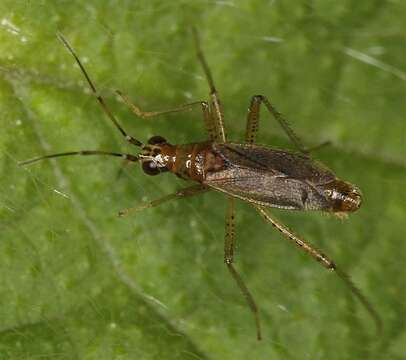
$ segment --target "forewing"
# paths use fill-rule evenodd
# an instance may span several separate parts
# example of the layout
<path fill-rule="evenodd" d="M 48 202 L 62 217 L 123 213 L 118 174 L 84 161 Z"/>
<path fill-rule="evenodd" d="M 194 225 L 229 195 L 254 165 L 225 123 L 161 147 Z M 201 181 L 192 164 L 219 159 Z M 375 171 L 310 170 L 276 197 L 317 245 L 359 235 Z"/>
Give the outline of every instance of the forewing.
<path fill-rule="evenodd" d="M 308 157 L 298 154 L 253 145 L 231 144 L 217 144 L 214 150 L 224 158 L 224 167 L 218 171 L 208 172 L 204 183 L 211 187 L 239 198 L 269 206 L 288 209 L 303 209 L 310 196 L 319 196 L 314 190 L 314 186 L 336 179 L 333 173 Z"/>
<path fill-rule="evenodd" d="M 279 150 L 257 145 L 243 144 L 224 144 L 216 145 L 216 149 L 224 158 L 229 165 L 240 168 L 256 169 L 265 171 L 272 175 L 284 176 L 301 181 L 307 181 L 315 185 L 327 183 L 335 179 L 335 175 L 323 165 L 307 156 L 302 154 Z"/>

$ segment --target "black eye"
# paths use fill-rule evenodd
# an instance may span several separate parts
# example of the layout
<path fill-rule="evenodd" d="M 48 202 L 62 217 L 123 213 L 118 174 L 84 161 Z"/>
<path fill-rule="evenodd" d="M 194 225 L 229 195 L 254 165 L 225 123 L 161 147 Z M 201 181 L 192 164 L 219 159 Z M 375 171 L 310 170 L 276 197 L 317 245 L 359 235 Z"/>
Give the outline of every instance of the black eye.
<path fill-rule="evenodd" d="M 145 161 L 147 162 L 143 162 L 142 165 L 143 171 L 147 174 L 152 176 L 157 175 L 161 172 L 160 171 L 159 169 L 153 161 Z"/>
<path fill-rule="evenodd" d="M 167 143 L 166 139 L 161 136 L 154 136 L 152 137 L 148 140 L 148 142 L 149 144 L 154 145 L 158 145 Z"/>

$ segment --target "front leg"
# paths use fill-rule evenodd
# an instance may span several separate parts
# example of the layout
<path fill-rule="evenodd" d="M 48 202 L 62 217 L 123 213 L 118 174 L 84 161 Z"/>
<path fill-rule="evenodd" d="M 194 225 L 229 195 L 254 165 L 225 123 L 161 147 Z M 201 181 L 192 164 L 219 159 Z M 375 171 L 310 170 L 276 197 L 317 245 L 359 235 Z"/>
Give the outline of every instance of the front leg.
<path fill-rule="evenodd" d="M 208 135 L 210 140 L 213 141 L 217 140 L 216 125 L 214 122 L 213 116 L 208 102 L 204 101 L 197 101 L 181 105 L 175 108 L 165 110 L 155 111 L 145 111 L 143 110 L 129 99 L 129 97 L 124 94 L 120 91 L 116 90 L 117 94 L 121 99 L 131 110 L 136 116 L 146 119 L 169 114 L 182 112 L 192 110 L 196 105 L 201 107 L 203 118 Z"/>
<path fill-rule="evenodd" d="M 186 197 L 190 197 L 196 195 L 206 192 L 211 190 L 207 186 L 198 184 L 200 185 L 194 185 L 181 189 L 176 192 L 152 201 L 143 203 L 135 207 L 126 209 L 119 211 L 118 216 L 122 217 L 127 215 L 132 212 L 138 212 L 144 210 L 148 208 L 156 207 L 162 204 L 171 200 L 177 199 L 181 199 Z"/>

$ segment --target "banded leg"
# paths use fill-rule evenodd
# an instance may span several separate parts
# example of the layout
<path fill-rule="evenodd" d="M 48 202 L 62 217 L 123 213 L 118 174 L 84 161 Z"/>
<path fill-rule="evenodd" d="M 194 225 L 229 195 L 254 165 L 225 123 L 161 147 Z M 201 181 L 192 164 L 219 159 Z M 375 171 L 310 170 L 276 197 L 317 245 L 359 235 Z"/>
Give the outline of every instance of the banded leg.
<path fill-rule="evenodd" d="M 375 323 L 378 335 L 381 333 L 382 327 L 382 323 L 380 317 L 372 305 L 359 289 L 356 286 L 347 274 L 339 269 L 334 262 L 319 250 L 296 235 L 287 227 L 278 221 L 272 216 L 262 207 L 258 205 L 253 205 L 265 219 L 268 223 L 269 222 L 289 240 L 295 244 L 305 252 L 315 259 L 318 262 L 327 269 L 335 272 L 338 276 L 345 284 L 349 288 L 352 293 L 360 302 L 371 316 Z"/>
<path fill-rule="evenodd" d="M 304 147 L 300 139 L 293 130 L 292 130 L 287 121 L 272 105 L 269 100 L 264 96 L 260 95 L 256 95 L 252 97 L 247 118 L 246 133 L 246 141 L 251 144 L 255 142 L 258 129 L 259 118 L 260 108 L 261 102 L 265 105 L 268 110 L 278 122 L 291 141 L 300 152 L 307 155 L 308 150 Z"/>
<path fill-rule="evenodd" d="M 246 127 L 245 142 L 249 144 L 256 144 L 257 135 L 259 128 L 259 123 L 260 107 L 261 101 L 258 96 L 253 96 L 251 99 L 250 105 L 248 110 Z"/>
<path fill-rule="evenodd" d="M 195 44 L 196 54 L 205 74 L 207 80 L 209 85 L 210 91 L 210 110 L 212 114 L 213 121 L 215 125 L 216 132 L 216 136 L 215 141 L 223 143 L 227 142 L 226 141 L 226 137 L 224 123 L 224 119 L 223 110 L 219 96 L 214 84 L 214 82 L 211 71 L 206 60 L 200 44 L 200 40 L 196 29 L 194 27 L 192 30 Z"/>
<path fill-rule="evenodd" d="M 253 297 L 239 274 L 236 270 L 233 265 L 234 253 L 235 231 L 235 199 L 229 196 L 228 203 L 228 207 L 226 217 L 226 222 L 224 252 L 224 261 L 233 278 L 237 284 L 246 300 L 249 307 L 253 314 L 255 318 L 257 337 L 258 340 L 261 340 L 261 331 L 259 314 L 257 306 Z"/>
<path fill-rule="evenodd" d="M 156 207 L 164 203 L 174 199 L 181 199 L 186 197 L 190 197 L 196 195 L 206 192 L 211 189 L 207 187 L 199 184 L 200 185 L 195 185 L 181 189 L 176 192 L 155 200 L 141 204 L 137 207 L 129 208 L 119 211 L 118 216 L 122 217 L 127 215 L 132 212 L 138 212 L 150 208 Z"/>
<path fill-rule="evenodd" d="M 145 119 L 167 114 L 182 112 L 191 110 L 195 106 L 200 104 L 206 129 L 210 140 L 214 141 L 216 134 L 215 126 L 210 110 L 209 104 L 205 101 L 198 101 L 185 104 L 175 108 L 166 110 L 158 111 L 144 111 L 130 100 L 129 98 L 120 91 L 116 89 L 116 92 L 122 100 L 131 110 L 135 115 Z"/>

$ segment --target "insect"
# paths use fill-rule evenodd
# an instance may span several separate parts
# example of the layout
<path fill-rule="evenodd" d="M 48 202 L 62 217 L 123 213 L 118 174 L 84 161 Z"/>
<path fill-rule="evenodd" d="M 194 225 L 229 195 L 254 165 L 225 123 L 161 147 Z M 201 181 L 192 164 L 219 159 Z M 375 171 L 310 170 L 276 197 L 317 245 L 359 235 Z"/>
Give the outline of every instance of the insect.
<path fill-rule="evenodd" d="M 354 185 L 339 179 L 331 171 L 321 164 L 311 159 L 309 152 L 281 114 L 276 110 L 267 97 L 260 95 L 253 96 L 250 103 L 247 118 L 245 140 L 243 144 L 227 142 L 222 107 L 213 79 L 212 74 L 202 50 L 197 31 L 193 28 L 193 34 L 197 57 L 202 67 L 210 89 L 210 101 L 199 101 L 186 104 L 170 110 L 149 112 L 143 111 L 126 96 L 119 91 L 117 93 L 136 115 L 143 118 L 153 117 L 187 110 L 195 106 L 200 106 L 209 140 L 203 142 L 184 144 L 171 144 L 161 136 L 154 136 L 144 143 L 128 134 L 119 123 L 96 88 L 76 53 L 62 34 L 58 33 L 58 37 L 74 58 L 98 102 L 107 116 L 126 141 L 140 149 L 139 154 L 127 154 L 97 150 L 70 151 L 42 156 L 21 162 L 20 165 L 26 165 L 45 159 L 77 155 L 99 155 L 119 157 L 131 162 L 139 163 L 146 174 L 153 176 L 169 172 L 185 180 L 193 181 L 195 184 L 159 199 L 119 212 L 122 217 L 130 212 L 158 206 L 170 200 L 191 197 L 213 190 L 224 193 L 228 203 L 225 222 L 226 226 L 224 246 L 224 263 L 241 291 L 255 319 L 257 339 L 262 339 L 259 311 L 251 293 L 234 266 L 235 226 L 235 200 L 240 199 L 249 203 L 287 239 L 328 269 L 336 273 L 374 319 L 378 332 L 382 329 L 380 317 L 368 300 L 347 275 L 326 255 L 297 235 L 279 221 L 269 212 L 269 208 L 310 211 L 317 210 L 337 215 L 341 217 L 358 209 L 361 204 L 361 193 Z M 297 152 L 280 150 L 256 144 L 261 103 L 279 124 L 297 149 Z"/>

